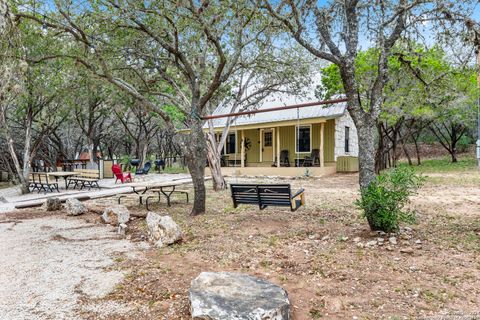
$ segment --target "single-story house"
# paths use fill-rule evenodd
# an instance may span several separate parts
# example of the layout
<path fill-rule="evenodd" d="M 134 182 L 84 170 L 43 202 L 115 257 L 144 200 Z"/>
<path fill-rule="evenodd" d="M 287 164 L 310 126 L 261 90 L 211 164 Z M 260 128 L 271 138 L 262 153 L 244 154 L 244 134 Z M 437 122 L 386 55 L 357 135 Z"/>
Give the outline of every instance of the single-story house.
<path fill-rule="evenodd" d="M 229 129 L 228 136 L 222 152 L 223 165 L 227 167 L 223 171 L 227 174 L 232 173 L 244 175 L 270 175 L 299 176 L 307 174 L 317 176 L 333 173 L 338 171 L 347 172 L 358 171 L 358 144 L 357 131 L 353 121 L 346 109 L 345 102 L 328 105 L 319 105 L 238 116 L 236 120 Z M 299 101 L 288 97 L 286 101 L 271 99 L 254 110 L 263 110 L 275 107 L 290 106 L 312 101 Z M 227 118 L 212 119 L 215 132 L 220 136 L 225 126 Z M 218 107 L 212 115 L 229 114 L 228 108 Z"/>

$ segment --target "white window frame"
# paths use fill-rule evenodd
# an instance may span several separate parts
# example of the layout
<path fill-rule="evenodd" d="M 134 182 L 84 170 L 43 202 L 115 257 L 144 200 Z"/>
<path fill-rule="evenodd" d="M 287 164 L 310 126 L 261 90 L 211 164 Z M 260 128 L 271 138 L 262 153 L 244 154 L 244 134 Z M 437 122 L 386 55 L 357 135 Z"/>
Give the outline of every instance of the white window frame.
<path fill-rule="evenodd" d="M 313 140 L 312 139 L 312 135 L 313 131 L 312 124 L 304 124 L 306 125 L 295 126 L 295 154 L 300 154 L 311 153 L 312 151 L 312 144 Z M 309 127 L 310 133 L 310 146 L 309 151 L 298 151 L 298 145 L 297 147 L 298 141 L 298 133 L 300 128 L 306 128 L 304 127 Z"/>

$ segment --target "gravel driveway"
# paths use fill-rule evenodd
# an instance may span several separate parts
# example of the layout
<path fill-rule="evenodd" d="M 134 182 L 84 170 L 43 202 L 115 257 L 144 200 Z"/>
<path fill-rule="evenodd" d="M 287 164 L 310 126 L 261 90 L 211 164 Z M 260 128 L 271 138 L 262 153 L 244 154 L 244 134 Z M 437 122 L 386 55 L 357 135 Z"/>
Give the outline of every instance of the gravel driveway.
<path fill-rule="evenodd" d="M 123 254 L 139 257 L 139 249 L 131 242 L 118 238 L 113 227 L 98 224 L 88 223 L 81 219 L 57 216 L 23 220 L 0 221 L 0 319 L 78 319 L 81 309 L 77 303 L 78 299 L 83 297 L 94 298 L 102 297 L 112 290 L 123 278 L 123 273 L 108 268 L 114 264 L 115 257 Z"/>

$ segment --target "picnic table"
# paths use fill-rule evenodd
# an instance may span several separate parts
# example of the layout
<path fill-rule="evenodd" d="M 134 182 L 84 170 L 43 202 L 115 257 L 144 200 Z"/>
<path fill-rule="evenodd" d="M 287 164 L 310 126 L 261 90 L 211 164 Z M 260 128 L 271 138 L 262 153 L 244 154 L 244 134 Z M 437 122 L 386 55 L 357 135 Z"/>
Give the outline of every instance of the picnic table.
<path fill-rule="evenodd" d="M 78 174 L 74 172 L 57 171 L 59 172 L 50 172 L 46 174 L 49 176 L 50 176 L 54 177 L 57 183 L 60 177 L 64 179 L 65 183 L 65 189 L 68 189 L 68 185 L 67 182 L 68 178 L 69 178 L 74 176 Z"/>
<path fill-rule="evenodd" d="M 160 194 L 162 194 L 166 197 L 168 206 L 171 206 L 171 202 L 170 200 L 171 196 L 175 193 L 186 194 L 186 202 L 188 203 L 189 199 L 188 192 L 181 190 L 176 190 L 176 187 L 182 185 L 189 183 L 193 180 L 189 179 L 181 179 L 181 180 L 165 182 L 154 182 L 142 183 L 130 184 L 133 190 L 133 192 L 140 196 L 139 199 L 141 205 L 143 200 L 142 194 L 143 196 L 148 191 L 153 191 L 158 193 L 158 202 L 160 202 Z"/>
<path fill-rule="evenodd" d="M 149 200 L 157 197 L 147 193 L 149 190 L 158 194 L 158 202 L 160 202 L 161 193 L 166 197 L 168 206 L 171 206 L 171 196 L 175 193 L 185 194 L 187 203 L 188 203 L 189 199 L 188 192 L 181 190 L 177 190 L 176 187 L 186 184 L 191 183 L 193 179 L 178 179 L 178 180 L 158 182 L 154 182 L 132 183 L 128 185 L 132 188 L 134 193 L 138 196 L 140 204 L 143 204 L 143 199 L 145 198 L 145 203 L 147 207 L 147 210 L 149 210 Z M 123 195 L 117 198 L 119 205 L 123 197 Z"/>

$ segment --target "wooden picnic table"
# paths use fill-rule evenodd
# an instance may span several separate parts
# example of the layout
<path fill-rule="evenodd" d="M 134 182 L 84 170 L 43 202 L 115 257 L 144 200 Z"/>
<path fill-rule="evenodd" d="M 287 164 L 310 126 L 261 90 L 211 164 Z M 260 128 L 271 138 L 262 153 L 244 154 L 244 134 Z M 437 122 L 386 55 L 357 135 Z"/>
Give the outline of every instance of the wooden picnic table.
<path fill-rule="evenodd" d="M 56 172 L 50 172 L 46 174 L 49 176 L 51 176 L 55 178 L 56 182 L 58 182 L 58 180 L 61 176 L 64 179 L 65 183 L 65 189 L 68 189 L 68 186 L 67 182 L 68 178 L 69 178 L 78 174 L 79 173 L 73 172 L 63 171 L 60 171 Z"/>

